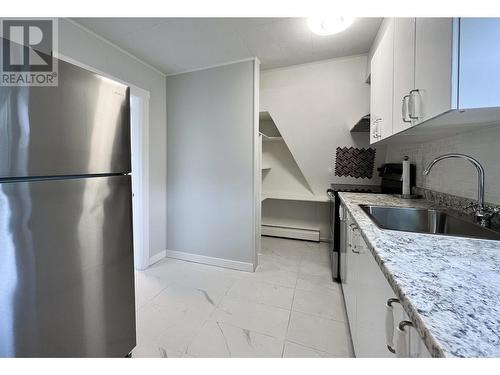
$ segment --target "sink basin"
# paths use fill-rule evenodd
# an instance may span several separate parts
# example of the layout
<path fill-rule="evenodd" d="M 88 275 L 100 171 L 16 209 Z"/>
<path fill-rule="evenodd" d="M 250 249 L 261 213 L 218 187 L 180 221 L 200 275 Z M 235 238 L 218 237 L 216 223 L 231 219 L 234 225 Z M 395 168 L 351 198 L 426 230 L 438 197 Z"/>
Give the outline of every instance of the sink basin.
<path fill-rule="evenodd" d="M 470 221 L 449 215 L 447 212 L 438 210 L 421 208 L 410 208 L 364 205 L 359 205 L 379 228 L 392 230 L 422 233 L 438 234 L 476 238 L 494 240 L 500 240 L 500 233 L 494 231 L 483 227 Z"/>

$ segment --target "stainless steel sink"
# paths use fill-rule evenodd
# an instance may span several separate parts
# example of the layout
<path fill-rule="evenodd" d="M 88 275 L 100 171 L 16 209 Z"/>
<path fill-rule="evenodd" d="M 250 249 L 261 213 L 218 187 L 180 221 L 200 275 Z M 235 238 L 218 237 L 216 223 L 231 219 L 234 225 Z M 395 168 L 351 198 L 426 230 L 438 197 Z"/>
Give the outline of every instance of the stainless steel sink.
<path fill-rule="evenodd" d="M 494 240 L 500 240 L 500 233 L 494 231 L 483 227 L 470 221 L 449 215 L 447 212 L 438 210 L 421 208 L 410 208 L 364 205 L 359 205 L 379 228 L 392 230 L 412 232 L 449 235 Z"/>

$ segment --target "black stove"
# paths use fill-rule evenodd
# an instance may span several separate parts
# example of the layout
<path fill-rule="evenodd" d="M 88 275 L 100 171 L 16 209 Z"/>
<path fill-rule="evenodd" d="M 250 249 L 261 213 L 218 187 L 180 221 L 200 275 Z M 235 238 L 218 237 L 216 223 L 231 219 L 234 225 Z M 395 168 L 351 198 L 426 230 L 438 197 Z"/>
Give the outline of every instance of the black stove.
<path fill-rule="evenodd" d="M 382 188 L 378 185 L 368 185 L 348 184 L 331 184 L 329 189 L 326 191 L 331 191 L 335 193 L 342 192 L 349 192 L 370 193 L 381 193 Z"/>
<path fill-rule="evenodd" d="M 332 270 L 332 276 L 334 281 L 339 281 L 340 269 L 340 223 L 339 216 L 340 200 L 338 196 L 339 192 L 398 194 L 402 194 L 402 164 L 392 163 L 387 163 L 377 169 L 381 178 L 381 185 L 347 184 L 331 184 L 330 188 L 326 191 L 330 199 L 330 233 L 331 239 L 330 254 Z M 414 186 L 415 176 L 415 165 L 410 165 L 410 176 L 411 186 Z"/>

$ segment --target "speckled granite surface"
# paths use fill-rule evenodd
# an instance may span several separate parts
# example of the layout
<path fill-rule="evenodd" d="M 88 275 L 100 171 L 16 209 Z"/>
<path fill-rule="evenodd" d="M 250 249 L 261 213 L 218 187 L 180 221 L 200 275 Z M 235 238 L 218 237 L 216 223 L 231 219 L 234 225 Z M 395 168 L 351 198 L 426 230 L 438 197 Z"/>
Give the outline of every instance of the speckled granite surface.
<path fill-rule="evenodd" d="M 477 199 L 470 199 L 422 188 L 418 187 L 413 187 L 413 193 L 425 197 L 425 199 L 443 207 L 453 209 L 455 214 L 460 217 L 467 217 L 470 219 L 474 217 L 474 210 L 471 206 L 463 211 L 462 210 L 456 211 L 457 206 L 462 208 L 471 204 L 477 204 Z M 500 215 L 496 215 L 491 218 L 491 228 L 500 231 Z M 500 207 L 500 206 L 486 202 L 485 207 Z"/>
<path fill-rule="evenodd" d="M 351 193 L 338 193 L 360 229 L 363 237 L 383 272 L 424 341 L 430 353 L 436 357 L 500 357 L 500 241 L 493 241 L 446 236 L 385 230 L 379 229 L 361 209 L 358 204 L 416 207 L 427 207 L 433 204 L 427 200 L 403 200 L 390 195 Z"/>

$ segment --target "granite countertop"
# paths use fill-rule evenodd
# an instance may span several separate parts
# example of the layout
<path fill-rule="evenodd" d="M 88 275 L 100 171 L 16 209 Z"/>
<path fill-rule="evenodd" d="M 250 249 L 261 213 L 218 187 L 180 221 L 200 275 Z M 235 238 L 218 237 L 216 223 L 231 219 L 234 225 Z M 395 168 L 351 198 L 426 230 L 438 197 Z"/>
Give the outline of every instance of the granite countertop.
<path fill-rule="evenodd" d="M 500 357 L 500 241 L 495 241 L 438 235 L 414 233 L 379 229 L 358 205 L 363 204 L 410 207 L 431 207 L 432 203 L 425 200 L 404 200 L 391 195 L 354 193 L 338 193 L 357 225 L 367 245 L 419 333 L 432 356 L 437 357 Z"/>

